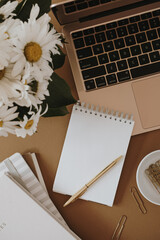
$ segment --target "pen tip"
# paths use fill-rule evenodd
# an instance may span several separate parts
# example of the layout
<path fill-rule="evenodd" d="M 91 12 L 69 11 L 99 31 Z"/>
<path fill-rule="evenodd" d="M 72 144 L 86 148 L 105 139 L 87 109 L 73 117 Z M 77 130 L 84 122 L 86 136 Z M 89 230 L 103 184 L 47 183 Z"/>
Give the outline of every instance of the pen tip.
<path fill-rule="evenodd" d="M 62 206 L 65 207 L 68 205 L 68 201 Z"/>

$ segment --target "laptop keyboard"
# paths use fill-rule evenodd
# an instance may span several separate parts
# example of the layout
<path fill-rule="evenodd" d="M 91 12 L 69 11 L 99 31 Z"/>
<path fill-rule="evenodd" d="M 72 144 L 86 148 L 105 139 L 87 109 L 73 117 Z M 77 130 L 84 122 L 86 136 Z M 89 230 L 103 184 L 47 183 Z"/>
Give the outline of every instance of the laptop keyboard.
<path fill-rule="evenodd" d="M 114 0 L 78 0 L 74 1 L 64 4 L 65 13 L 68 14 L 75 13 L 76 11 L 80 11 L 90 8 L 92 8 L 99 5 L 107 3 L 112 1 Z"/>
<path fill-rule="evenodd" d="M 77 31 L 72 33 L 72 37 L 74 44 L 85 87 L 87 91 L 120 83 L 133 80 L 140 77 L 155 73 L 160 72 L 160 9 L 150 12 L 146 12 L 146 13 L 117 21 Z"/>

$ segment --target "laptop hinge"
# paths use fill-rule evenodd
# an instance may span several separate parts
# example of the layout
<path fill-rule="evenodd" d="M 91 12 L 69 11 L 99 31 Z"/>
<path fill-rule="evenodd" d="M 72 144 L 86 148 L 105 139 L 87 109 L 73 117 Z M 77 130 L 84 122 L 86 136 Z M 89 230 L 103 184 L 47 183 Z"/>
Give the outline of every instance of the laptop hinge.
<path fill-rule="evenodd" d="M 135 3 L 130 4 L 116 8 L 108 10 L 93 14 L 90 15 L 85 17 L 79 18 L 78 22 L 84 22 L 96 19 L 107 16 L 121 12 L 130 10 L 134 8 L 134 9 L 142 6 L 150 4 L 156 2 L 160 1 L 158 0 L 151 0 L 153 1 L 149 0 L 142 0 L 142 1 Z"/>

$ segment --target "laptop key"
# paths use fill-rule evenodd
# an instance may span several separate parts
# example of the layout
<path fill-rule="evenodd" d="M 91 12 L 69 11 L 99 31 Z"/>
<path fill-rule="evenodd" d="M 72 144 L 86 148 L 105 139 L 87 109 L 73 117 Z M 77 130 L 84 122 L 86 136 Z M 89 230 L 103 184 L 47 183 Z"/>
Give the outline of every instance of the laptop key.
<path fill-rule="evenodd" d="M 158 38 L 158 36 L 156 30 L 154 29 L 155 30 L 151 30 L 146 32 L 147 34 L 148 40 L 153 40 L 157 38 Z"/>
<path fill-rule="evenodd" d="M 89 35 L 91 36 L 88 36 L 84 38 L 86 45 L 87 46 L 95 44 L 95 39 L 93 35 Z"/>
<path fill-rule="evenodd" d="M 145 32 L 140 33 L 136 34 L 136 39 L 138 44 L 139 43 L 146 42 L 147 40 Z"/>
<path fill-rule="evenodd" d="M 89 58 L 82 60 L 79 61 L 80 67 L 82 69 L 90 68 L 95 66 L 98 65 L 98 62 L 96 57 L 92 57 L 90 58 Z"/>
<path fill-rule="evenodd" d="M 146 12 L 148 13 L 145 13 L 141 15 L 141 19 L 144 20 L 152 17 L 152 13 L 150 12 Z"/>
<path fill-rule="evenodd" d="M 95 31 L 98 32 L 104 31 L 106 29 L 105 26 L 106 25 L 102 25 L 95 27 Z"/>
<path fill-rule="evenodd" d="M 126 60 L 128 60 L 129 67 L 131 68 L 135 67 L 139 65 L 137 57 L 133 57 Z"/>
<path fill-rule="evenodd" d="M 91 28 L 83 30 L 84 35 L 88 35 L 94 33 L 94 28 Z"/>
<path fill-rule="evenodd" d="M 138 23 L 133 23 L 135 24 L 131 24 L 127 26 L 129 33 L 132 34 L 139 32 L 139 30 L 137 24 Z"/>
<path fill-rule="evenodd" d="M 109 55 L 110 61 L 116 61 L 120 59 L 118 51 L 112 51 L 114 52 L 110 52 Z"/>
<path fill-rule="evenodd" d="M 152 51 L 151 43 L 149 42 L 141 44 L 141 46 L 143 53 L 146 53 Z"/>
<path fill-rule="evenodd" d="M 149 58 L 147 54 L 143 54 L 145 55 L 141 55 L 137 58 L 139 58 L 140 65 L 143 65 L 149 63 Z"/>
<path fill-rule="evenodd" d="M 88 2 L 90 8 L 91 7 L 99 5 L 99 0 L 93 0 Z"/>
<path fill-rule="evenodd" d="M 65 8 L 67 6 L 69 6 L 74 4 L 74 1 L 69 2 L 64 4 Z"/>
<path fill-rule="evenodd" d="M 111 75 L 107 75 L 106 77 L 108 84 L 108 85 L 115 84 L 117 83 L 117 79 L 115 74 L 109 74 Z"/>
<path fill-rule="evenodd" d="M 127 28 L 124 26 L 122 27 L 117 28 L 117 32 L 119 37 L 122 37 L 128 35 Z"/>
<path fill-rule="evenodd" d="M 76 11 L 76 6 L 72 5 L 74 6 L 69 6 L 65 8 L 66 13 L 72 13 Z"/>
<path fill-rule="evenodd" d="M 78 10 L 82 10 L 88 8 L 88 6 L 87 2 L 82 3 L 78 4 L 77 3 L 77 8 Z"/>
<path fill-rule="evenodd" d="M 105 32 L 100 32 L 102 33 L 95 34 L 96 39 L 97 43 L 103 42 L 106 41 L 106 37 L 104 33 Z"/>
<path fill-rule="evenodd" d="M 94 80 L 92 79 L 93 80 L 89 80 L 84 82 L 86 90 L 91 90 L 95 88 L 96 88 L 96 86 Z"/>
<path fill-rule="evenodd" d="M 137 15 L 132 17 L 128 19 L 130 20 L 130 23 L 134 23 L 140 21 L 140 17 L 141 16 Z"/>
<path fill-rule="evenodd" d="M 76 51 L 77 52 L 77 56 L 79 60 L 80 59 L 92 56 L 93 55 L 91 47 L 86 47 L 88 48 L 84 48 Z"/>
<path fill-rule="evenodd" d="M 155 73 L 160 72 L 160 62 L 154 62 L 156 63 L 145 65 L 140 67 L 134 68 L 130 70 L 131 72 L 132 78 L 136 78 L 145 76 L 150 74 L 154 74 Z"/>
<path fill-rule="evenodd" d="M 155 28 L 160 26 L 160 20 L 157 16 L 156 18 L 153 18 L 149 20 L 149 21 L 151 28 Z"/>
<path fill-rule="evenodd" d="M 130 57 L 130 52 L 128 48 L 125 48 L 120 50 L 120 55 L 122 59 Z"/>
<path fill-rule="evenodd" d="M 123 38 L 119 38 L 121 39 L 116 39 L 114 42 L 116 49 L 122 48 L 126 46 L 125 45 Z"/>
<path fill-rule="evenodd" d="M 110 40 L 117 38 L 117 35 L 115 29 L 110 30 L 106 31 L 107 39 Z"/>
<path fill-rule="evenodd" d="M 102 44 L 98 44 L 93 46 L 93 51 L 95 55 L 103 53 L 104 50 L 103 49 Z"/>
<path fill-rule="evenodd" d="M 103 76 L 101 77 L 99 77 L 95 79 L 97 87 L 101 87 L 106 86 L 106 84 L 105 77 Z"/>
<path fill-rule="evenodd" d="M 106 66 L 108 73 L 110 73 L 117 72 L 117 68 L 115 63 L 109 63 L 111 64 L 107 64 Z"/>
<path fill-rule="evenodd" d="M 150 56 L 151 62 L 160 61 L 160 55 L 159 51 L 154 51 L 156 52 L 153 52 L 149 54 Z"/>
<path fill-rule="evenodd" d="M 83 38 L 79 38 L 74 40 L 74 44 L 76 49 L 81 48 L 85 46 Z"/>
<path fill-rule="evenodd" d="M 129 36 L 125 37 L 125 41 L 127 46 L 135 45 L 136 43 L 136 41 L 134 35 Z"/>
<path fill-rule="evenodd" d="M 106 53 L 98 56 L 99 62 L 100 64 L 104 64 L 109 62 L 108 55 Z"/>
<path fill-rule="evenodd" d="M 140 30 L 141 31 L 145 31 L 149 29 L 149 25 L 147 20 L 144 21 L 140 22 L 138 22 L 138 23 Z"/>
<path fill-rule="evenodd" d="M 107 3 L 112 1 L 110 0 L 101 0 L 100 1 L 102 4 Z"/>
<path fill-rule="evenodd" d="M 160 38 L 160 28 L 157 29 L 159 36 Z"/>
<path fill-rule="evenodd" d="M 78 3 L 85 2 L 85 0 L 75 0 L 75 3 Z"/>
<path fill-rule="evenodd" d="M 133 56 L 140 55 L 141 54 L 141 50 L 139 45 L 135 45 L 135 46 L 130 47 L 132 55 Z"/>
<path fill-rule="evenodd" d="M 153 11 L 153 15 L 154 17 L 159 16 L 160 16 L 160 9 Z"/>
<path fill-rule="evenodd" d="M 119 27 L 120 26 L 126 25 L 130 22 L 129 21 L 128 19 L 123 19 L 119 21 L 118 22 Z"/>
<path fill-rule="evenodd" d="M 86 70 L 82 71 L 83 79 L 85 80 L 96 77 L 101 76 L 106 74 L 106 71 L 104 66 L 100 66 L 98 67 L 93 68 Z"/>
<path fill-rule="evenodd" d="M 117 22 L 111 22 L 106 25 L 107 29 L 110 29 L 118 27 L 117 26 Z"/>
<path fill-rule="evenodd" d="M 112 41 L 108 41 L 110 42 L 107 42 L 103 44 L 105 51 L 106 52 L 114 50 L 114 46 Z"/>
<path fill-rule="evenodd" d="M 119 71 L 123 70 L 128 69 L 128 66 L 126 60 L 121 60 L 123 61 L 118 61 L 117 63 L 118 69 Z"/>
<path fill-rule="evenodd" d="M 160 49 L 160 39 L 152 41 L 152 45 L 154 50 L 156 50 Z"/>
<path fill-rule="evenodd" d="M 72 33 L 72 38 L 76 38 L 84 36 L 83 35 L 82 31 L 80 31 Z"/>
<path fill-rule="evenodd" d="M 130 74 L 128 70 L 124 70 L 126 71 L 118 72 L 117 74 L 118 80 L 119 82 L 126 81 L 130 79 L 131 79 Z"/>

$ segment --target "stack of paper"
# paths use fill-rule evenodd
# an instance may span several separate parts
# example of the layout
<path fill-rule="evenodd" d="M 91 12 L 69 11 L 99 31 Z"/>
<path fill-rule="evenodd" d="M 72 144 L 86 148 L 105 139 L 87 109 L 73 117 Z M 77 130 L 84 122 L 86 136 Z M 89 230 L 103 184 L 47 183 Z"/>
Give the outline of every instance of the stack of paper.
<path fill-rule="evenodd" d="M 0 239 L 5 240 L 12 239 L 10 238 L 19 240 L 22 239 L 26 240 L 31 239 L 48 239 L 46 240 L 55 239 L 80 239 L 69 228 L 49 197 L 48 194 L 37 179 L 21 155 L 18 152 L 7 159 L 3 161 L 0 165 L 0 190 L 1 194 L 0 203 Z"/>

